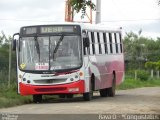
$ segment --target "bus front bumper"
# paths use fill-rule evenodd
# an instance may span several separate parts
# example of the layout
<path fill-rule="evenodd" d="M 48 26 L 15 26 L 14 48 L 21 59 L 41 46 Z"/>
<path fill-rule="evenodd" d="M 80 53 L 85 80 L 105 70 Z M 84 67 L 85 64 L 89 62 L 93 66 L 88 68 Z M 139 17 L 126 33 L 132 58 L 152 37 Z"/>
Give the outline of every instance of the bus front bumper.
<path fill-rule="evenodd" d="M 71 83 L 58 85 L 35 85 L 25 84 L 20 82 L 19 84 L 20 90 L 20 94 L 23 95 L 28 95 L 43 94 L 80 94 L 84 93 L 85 90 L 84 89 L 85 87 L 84 80 L 79 80 L 79 81 Z"/>

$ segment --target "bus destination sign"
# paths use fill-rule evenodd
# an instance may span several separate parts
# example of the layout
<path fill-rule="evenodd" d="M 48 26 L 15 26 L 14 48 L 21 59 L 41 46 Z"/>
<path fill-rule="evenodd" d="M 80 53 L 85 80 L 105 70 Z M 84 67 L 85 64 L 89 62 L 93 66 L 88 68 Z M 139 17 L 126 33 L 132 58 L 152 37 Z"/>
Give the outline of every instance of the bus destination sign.
<path fill-rule="evenodd" d="M 37 32 L 37 31 L 36 27 L 25 27 L 27 28 L 23 28 L 23 34 L 36 34 Z"/>
<path fill-rule="evenodd" d="M 75 25 L 71 25 L 67 26 L 68 25 L 64 26 L 66 25 L 49 25 L 51 26 L 47 25 L 49 26 L 34 26 L 22 27 L 21 31 L 19 32 L 23 35 L 33 35 L 37 34 L 35 35 L 42 34 L 49 34 L 64 33 L 80 33 L 80 31 L 79 27 Z"/>
<path fill-rule="evenodd" d="M 41 32 L 42 34 L 49 33 L 55 33 L 68 32 L 76 32 L 77 30 L 76 26 L 43 26 L 45 27 L 41 27 Z"/>

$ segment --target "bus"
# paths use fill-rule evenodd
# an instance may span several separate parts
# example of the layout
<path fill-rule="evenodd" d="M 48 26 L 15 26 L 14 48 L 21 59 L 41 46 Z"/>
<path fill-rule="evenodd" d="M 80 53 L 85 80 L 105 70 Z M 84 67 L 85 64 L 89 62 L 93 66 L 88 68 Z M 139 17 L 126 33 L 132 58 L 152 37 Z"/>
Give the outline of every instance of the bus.
<path fill-rule="evenodd" d="M 74 94 L 82 94 L 84 100 L 89 101 L 92 99 L 94 91 L 99 91 L 101 97 L 111 96 L 111 97 L 115 96 L 115 87 L 120 84 L 123 80 L 124 76 L 124 58 L 123 51 L 122 34 L 120 28 L 116 29 L 111 29 L 107 28 L 102 25 L 93 25 L 77 23 L 62 23 L 64 24 L 43 25 L 29 26 L 25 26 L 20 28 L 20 32 L 13 35 L 13 39 L 12 46 L 16 52 L 17 64 L 17 75 L 18 93 L 24 96 L 29 95 L 33 95 L 33 102 L 37 103 L 42 101 L 42 95 L 58 95 L 63 98 L 72 98 Z"/>

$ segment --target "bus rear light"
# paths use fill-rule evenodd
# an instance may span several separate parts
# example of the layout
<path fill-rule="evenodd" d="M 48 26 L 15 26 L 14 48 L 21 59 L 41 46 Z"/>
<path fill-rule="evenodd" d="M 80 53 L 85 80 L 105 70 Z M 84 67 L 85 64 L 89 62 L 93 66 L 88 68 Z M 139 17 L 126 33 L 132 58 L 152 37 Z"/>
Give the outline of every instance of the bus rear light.
<path fill-rule="evenodd" d="M 68 91 L 71 92 L 78 92 L 79 90 L 79 88 L 69 88 Z"/>

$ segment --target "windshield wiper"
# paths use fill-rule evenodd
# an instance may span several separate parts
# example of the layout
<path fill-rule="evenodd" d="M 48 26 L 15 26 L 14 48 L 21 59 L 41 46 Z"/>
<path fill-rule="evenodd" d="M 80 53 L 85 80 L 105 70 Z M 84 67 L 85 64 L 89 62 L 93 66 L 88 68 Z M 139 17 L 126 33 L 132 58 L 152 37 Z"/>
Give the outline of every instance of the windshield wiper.
<path fill-rule="evenodd" d="M 40 62 L 40 49 L 39 44 L 37 38 L 38 37 L 34 37 L 35 43 L 36 48 L 39 59 Z"/>
<path fill-rule="evenodd" d="M 54 50 L 53 51 L 53 61 L 54 59 L 54 55 L 57 51 L 60 45 L 60 44 L 62 41 L 64 37 L 64 35 L 61 35 L 61 36 Z"/>

